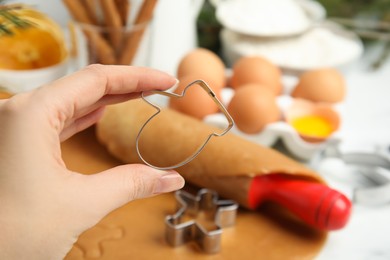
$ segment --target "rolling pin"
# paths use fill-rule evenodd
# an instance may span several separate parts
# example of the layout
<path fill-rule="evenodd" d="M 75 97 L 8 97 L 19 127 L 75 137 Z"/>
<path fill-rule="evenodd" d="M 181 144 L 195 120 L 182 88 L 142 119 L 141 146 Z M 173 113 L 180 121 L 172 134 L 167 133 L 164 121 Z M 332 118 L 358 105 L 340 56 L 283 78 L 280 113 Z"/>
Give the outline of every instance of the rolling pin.
<path fill-rule="evenodd" d="M 273 149 L 255 144 L 233 134 L 228 134 L 224 136 L 212 139 L 201 153 L 192 161 L 176 170 L 188 181 L 198 186 L 215 190 L 222 197 L 236 201 L 242 206 L 249 209 L 256 209 L 265 201 L 272 201 L 283 206 L 309 225 L 322 230 L 338 230 L 347 224 L 351 210 L 351 202 L 341 193 L 327 186 L 320 176 L 312 170 Z M 147 161 L 157 166 L 167 166 L 176 164 L 182 160 L 183 155 L 191 155 L 195 144 L 201 145 L 206 135 L 221 130 L 208 125 L 198 120 L 165 107 L 153 120 L 148 130 L 143 132 L 143 140 L 142 144 Z M 141 100 L 133 100 L 123 103 L 107 107 L 102 119 L 98 123 L 96 129 L 97 138 L 108 150 L 115 157 L 126 163 L 142 163 L 136 152 L 135 141 L 139 131 L 148 118 L 155 113 L 155 109 Z"/>
<path fill-rule="evenodd" d="M 186 180 L 198 186 L 215 190 L 223 197 L 236 201 L 242 206 L 248 209 L 255 210 L 265 201 L 271 201 L 280 205 L 287 209 L 303 221 L 311 226 L 321 230 L 338 230 L 344 227 L 348 222 L 352 208 L 352 203 L 345 195 L 323 183 L 304 178 L 300 176 L 282 173 L 270 173 L 251 177 L 246 176 L 234 177 L 220 177 L 216 178 L 210 177 L 205 178 L 189 176 L 182 173 Z"/>
<path fill-rule="evenodd" d="M 272 201 L 281 205 L 288 209 L 302 220 L 310 225 L 322 230 L 337 230 L 343 228 L 347 223 L 351 212 L 352 204 L 346 196 L 339 192 L 323 184 L 299 180 L 295 180 L 279 174 L 269 174 L 267 175 L 254 177 L 250 187 L 248 196 L 249 202 L 249 207 L 253 209 L 257 208 L 263 201 Z"/>

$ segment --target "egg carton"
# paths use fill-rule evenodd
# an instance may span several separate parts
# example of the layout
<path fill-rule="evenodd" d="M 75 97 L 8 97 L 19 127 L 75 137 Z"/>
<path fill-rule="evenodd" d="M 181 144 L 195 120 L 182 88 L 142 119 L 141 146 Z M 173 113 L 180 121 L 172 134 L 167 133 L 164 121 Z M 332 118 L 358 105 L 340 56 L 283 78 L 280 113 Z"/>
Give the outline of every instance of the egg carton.
<path fill-rule="evenodd" d="M 295 129 L 282 118 L 278 121 L 267 125 L 261 132 L 254 134 L 248 134 L 243 132 L 235 126 L 231 129 L 231 132 L 254 143 L 269 147 L 282 148 L 274 146 L 278 143 L 279 139 L 286 149 L 280 149 L 281 151 L 289 153 L 288 155 L 297 159 L 305 161 L 309 161 L 315 155 L 326 147 L 330 143 L 336 143 L 340 142 L 340 137 L 337 130 L 330 136 L 322 142 L 309 142 L 303 139 Z M 297 81 L 297 78 L 292 76 L 283 76 L 282 80 L 283 82 L 284 90 L 283 94 L 277 97 L 277 103 L 282 112 L 283 116 L 294 101 L 294 98 L 290 96 L 291 91 Z M 226 128 L 226 119 L 222 113 L 217 113 L 206 116 L 203 121 L 207 124 L 222 128 Z M 227 107 L 234 94 L 234 90 L 230 88 L 222 89 L 221 102 Z M 340 106 L 334 106 L 335 110 L 340 114 Z"/>
<path fill-rule="evenodd" d="M 268 147 L 274 147 L 294 158 L 303 161 L 310 161 L 317 153 L 323 149 L 330 143 L 340 142 L 339 131 L 336 131 L 324 141 L 315 143 L 306 141 L 301 137 L 295 129 L 282 118 L 281 120 L 267 125 L 261 132 L 254 134 L 248 134 L 241 131 L 235 126 L 229 131 L 247 140 L 260 145 Z M 299 79 L 295 76 L 291 75 L 283 75 L 282 78 L 283 91 L 282 95 L 278 96 L 276 102 L 284 115 L 294 101 L 290 94 Z M 210 125 L 221 128 L 225 128 L 227 125 L 227 121 L 225 117 L 222 113 L 217 113 L 206 116 L 203 120 L 203 122 Z M 161 107 L 168 107 L 168 99 L 160 95 L 152 95 L 147 97 L 149 101 Z M 234 89 L 227 87 L 222 90 L 221 97 L 221 101 L 226 108 L 234 94 Z M 340 114 L 342 106 L 339 105 L 334 107 L 336 111 Z M 231 72 L 229 69 L 226 73 L 228 78 L 231 77 Z M 279 139 L 284 147 L 277 146 Z M 174 87 L 167 91 L 173 92 L 175 88 Z"/>

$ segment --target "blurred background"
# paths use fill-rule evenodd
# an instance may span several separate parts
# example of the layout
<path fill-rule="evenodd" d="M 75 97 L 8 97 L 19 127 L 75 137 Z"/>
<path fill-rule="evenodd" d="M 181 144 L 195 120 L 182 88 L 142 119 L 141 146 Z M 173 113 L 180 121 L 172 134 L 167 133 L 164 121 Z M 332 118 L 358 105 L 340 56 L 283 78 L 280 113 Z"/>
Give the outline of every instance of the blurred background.
<path fill-rule="evenodd" d="M 185 0 L 178 3 L 171 0 L 161 0 L 155 10 L 149 35 L 150 41 L 145 40 L 149 54 L 148 64 L 143 61 L 139 65 L 149 65 L 169 72 L 174 73 L 179 59 L 192 48 L 196 46 L 207 48 L 218 54 L 230 65 L 237 57 L 252 51 L 240 49 L 240 40 L 242 44 L 257 40 L 256 44 L 264 44 L 269 43 L 269 37 L 286 37 L 303 33 L 298 31 L 289 33 L 288 23 L 293 24 L 288 18 L 294 16 L 292 5 L 284 6 L 276 1 L 273 6 L 265 1 L 244 1 L 249 3 L 246 10 L 245 5 L 241 4 L 234 10 L 236 22 L 229 21 L 230 9 L 235 3 L 230 5 L 226 2 L 238 2 L 231 0 L 203 0 L 193 1 Z M 377 53 L 371 62 L 372 68 L 380 67 L 389 54 L 389 29 L 390 3 L 386 0 L 374 0 L 370 1 L 356 0 L 314 0 L 310 1 L 296 0 L 310 20 L 310 26 L 331 22 L 340 26 L 360 38 L 365 46 L 381 43 L 377 48 Z M 63 1 L 49 1 L 37 0 L 15 1 L 8 0 L 4 3 L 24 3 L 30 5 L 46 14 L 60 25 L 64 30 L 68 29 L 69 22 L 72 18 Z M 276 24 L 273 18 L 269 15 L 261 17 L 261 9 L 269 11 L 275 9 L 274 16 L 280 21 Z M 253 27 L 258 26 L 259 31 L 245 31 L 244 27 L 251 23 Z M 264 26 L 274 31 L 274 35 L 262 30 Z M 286 32 L 276 30 L 282 26 L 286 26 Z M 247 10 L 250 5 L 255 8 L 253 13 Z M 143 1 L 133 0 L 135 7 Z M 242 39 L 237 40 L 237 32 Z M 351 54 L 350 60 L 357 58 Z M 258 50 L 262 55 L 265 50 Z M 255 16 L 257 7 L 259 15 Z M 235 41 L 230 45 L 228 41 Z M 221 33 L 224 29 L 229 31 Z M 182 23 L 176 23 L 178 19 Z M 153 47 L 158 43 L 159 47 Z M 253 22 L 248 23 L 245 19 Z M 268 56 L 275 58 L 272 54 Z M 300 28 L 304 30 L 309 28 Z"/>
<path fill-rule="evenodd" d="M 373 68 L 380 67 L 387 58 L 389 54 L 390 44 L 389 32 L 390 24 L 390 2 L 386 0 L 375 0 L 369 1 L 359 0 L 355 1 L 351 0 L 314 0 L 324 8 L 325 14 L 317 14 L 320 16 L 325 15 L 327 21 L 333 21 L 347 29 L 357 34 L 362 40 L 365 46 L 368 47 L 373 44 L 380 44 L 379 50 L 376 59 L 372 64 Z M 197 27 L 199 39 L 199 45 L 210 49 L 220 54 L 222 46 L 219 34 L 223 26 L 216 16 L 216 11 L 218 3 L 223 2 L 223 0 L 206 0 L 197 21 Z M 266 19 L 262 23 L 267 24 Z"/>

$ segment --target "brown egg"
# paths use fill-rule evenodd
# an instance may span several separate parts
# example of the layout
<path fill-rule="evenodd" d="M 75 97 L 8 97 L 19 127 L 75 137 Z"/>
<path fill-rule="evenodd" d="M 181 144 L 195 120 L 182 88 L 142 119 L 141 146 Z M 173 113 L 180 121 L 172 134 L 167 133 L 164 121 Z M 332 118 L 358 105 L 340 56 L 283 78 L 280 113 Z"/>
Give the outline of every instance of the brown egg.
<path fill-rule="evenodd" d="M 236 89 L 243 85 L 250 83 L 254 83 L 269 87 L 271 91 L 277 95 L 281 94 L 282 90 L 281 77 L 281 70 L 275 65 L 266 59 L 258 56 L 247 56 L 239 59 L 233 66 L 232 76 L 230 82 L 232 88 Z"/>
<path fill-rule="evenodd" d="M 292 92 L 293 97 L 306 99 L 315 102 L 323 102 L 334 103 L 341 102 L 345 98 L 346 92 L 346 86 L 345 81 L 341 73 L 334 69 L 328 68 L 323 68 L 325 69 L 320 69 L 308 71 L 302 74 L 297 85 Z"/>
<path fill-rule="evenodd" d="M 281 116 L 281 112 L 276 102 L 276 96 L 269 88 L 260 86 L 257 84 L 248 84 L 237 88 L 228 106 L 228 110 L 235 122 L 238 129 L 245 133 L 252 134 L 259 133 L 268 124 L 279 120 Z"/>
<path fill-rule="evenodd" d="M 208 115 L 218 112 L 219 109 L 217 104 L 214 101 L 204 89 L 198 85 L 191 85 L 186 91 L 185 96 L 178 98 L 170 98 L 169 103 L 169 107 L 173 109 L 196 118 L 201 119 Z M 192 82 L 198 79 L 196 76 L 191 75 L 187 75 L 180 78 L 179 84 L 174 93 L 182 94 L 183 90 Z M 210 81 L 205 81 L 214 92 L 219 99 L 220 95 L 220 89 L 213 89 L 214 83 Z"/>
<path fill-rule="evenodd" d="M 206 79 L 211 80 L 215 83 L 214 88 L 218 88 L 220 89 L 226 86 L 225 66 L 221 59 L 213 52 L 209 50 L 202 48 L 197 48 L 185 55 L 180 62 L 178 66 L 177 72 L 177 76 L 179 79 L 186 75 L 191 75 L 195 76 L 199 79 Z"/>

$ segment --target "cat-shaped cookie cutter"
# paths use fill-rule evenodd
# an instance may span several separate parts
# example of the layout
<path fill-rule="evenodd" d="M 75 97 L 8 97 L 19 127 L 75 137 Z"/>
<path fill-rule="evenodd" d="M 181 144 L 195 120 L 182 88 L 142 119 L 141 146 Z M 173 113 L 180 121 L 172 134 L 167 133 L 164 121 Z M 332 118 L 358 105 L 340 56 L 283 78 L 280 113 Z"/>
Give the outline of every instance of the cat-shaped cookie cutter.
<path fill-rule="evenodd" d="M 139 157 L 145 164 L 153 168 L 160 170 L 168 170 L 177 168 L 182 166 L 188 163 L 198 156 L 205 147 L 212 137 L 220 137 L 226 134 L 234 125 L 234 121 L 233 119 L 225 107 L 205 81 L 201 80 L 195 80 L 189 84 L 185 87 L 181 94 L 177 94 L 175 93 L 155 90 L 153 91 L 142 92 L 141 96 L 143 100 L 155 108 L 158 111 L 150 117 L 142 126 L 136 138 L 136 150 Z M 154 94 L 158 94 L 172 98 L 181 98 L 185 96 L 187 89 L 194 85 L 202 87 L 217 105 L 222 113 L 224 114 L 228 122 L 228 126 L 220 133 L 212 132 L 214 133 L 209 134 L 204 143 L 191 155 L 184 160 L 176 164 L 170 166 L 164 167 L 160 167 L 153 165 L 145 160 L 141 154 L 139 147 L 139 140 L 143 130 L 148 123 L 156 116 L 161 112 L 161 108 L 148 100 L 144 97 Z"/>

